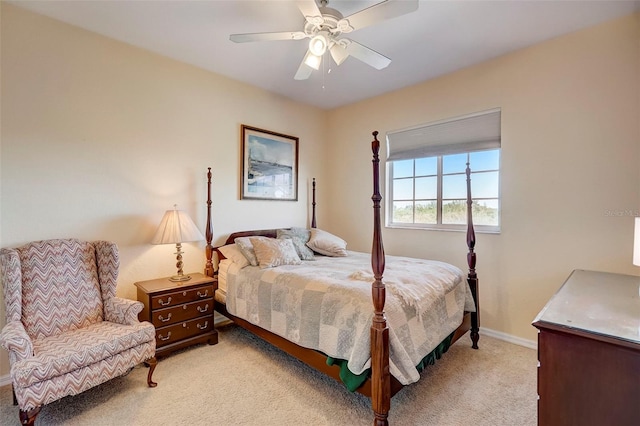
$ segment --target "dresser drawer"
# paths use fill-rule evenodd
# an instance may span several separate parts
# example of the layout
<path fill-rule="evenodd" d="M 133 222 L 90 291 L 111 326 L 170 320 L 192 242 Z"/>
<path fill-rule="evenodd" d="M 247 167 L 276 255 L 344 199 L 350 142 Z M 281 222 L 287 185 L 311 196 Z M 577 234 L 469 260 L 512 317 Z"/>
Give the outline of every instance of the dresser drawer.
<path fill-rule="evenodd" d="M 214 290 L 213 285 L 205 285 L 203 286 L 195 287 L 178 291 L 152 296 L 151 301 L 151 309 L 155 310 L 156 309 L 164 308 L 181 304 L 208 298 L 212 298 Z"/>
<path fill-rule="evenodd" d="M 213 299 L 206 299 L 161 309 L 154 310 L 152 314 L 152 322 L 155 327 L 158 328 L 206 315 L 209 315 L 213 313 Z"/>
<path fill-rule="evenodd" d="M 213 315 L 202 317 L 168 326 L 162 327 L 156 329 L 156 346 L 159 347 L 167 345 L 174 342 L 194 336 L 213 330 Z"/>

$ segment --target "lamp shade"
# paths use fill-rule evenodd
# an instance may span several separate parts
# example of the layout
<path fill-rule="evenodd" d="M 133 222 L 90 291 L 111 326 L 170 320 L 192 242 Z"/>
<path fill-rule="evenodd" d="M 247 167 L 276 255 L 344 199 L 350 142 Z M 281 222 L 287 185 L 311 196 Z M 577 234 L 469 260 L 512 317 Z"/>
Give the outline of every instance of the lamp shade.
<path fill-rule="evenodd" d="M 175 209 L 166 211 L 156 232 L 151 242 L 153 244 L 164 244 L 190 242 L 204 240 L 204 237 L 187 213 L 180 210 Z"/>
<path fill-rule="evenodd" d="M 640 217 L 636 217 L 635 220 L 634 244 L 634 246 L 633 264 L 637 266 L 640 266 Z"/>

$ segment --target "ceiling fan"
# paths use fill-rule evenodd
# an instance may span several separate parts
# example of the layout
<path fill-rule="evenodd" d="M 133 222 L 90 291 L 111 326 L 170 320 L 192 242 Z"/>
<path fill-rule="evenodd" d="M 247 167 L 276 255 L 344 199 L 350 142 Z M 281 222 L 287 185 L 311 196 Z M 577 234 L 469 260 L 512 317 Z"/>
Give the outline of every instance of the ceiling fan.
<path fill-rule="evenodd" d="M 340 36 L 377 23 L 389 19 L 415 11 L 418 7 L 418 0 L 387 0 L 345 17 L 338 11 L 327 6 L 329 0 L 320 0 L 320 6 L 313 0 L 296 0 L 296 4 L 303 15 L 305 20 L 303 30 L 299 31 L 234 34 L 230 35 L 230 40 L 237 43 L 260 41 L 295 40 L 310 39 L 309 47 L 294 77 L 297 80 L 304 80 L 309 78 L 313 70 L 318 70 L 323 56 L 328 51 L 337 65 L 341 64 L 350 56 L 355 58 L 379 70 L 390 65 L 391 59 L 355 41 Z"/>

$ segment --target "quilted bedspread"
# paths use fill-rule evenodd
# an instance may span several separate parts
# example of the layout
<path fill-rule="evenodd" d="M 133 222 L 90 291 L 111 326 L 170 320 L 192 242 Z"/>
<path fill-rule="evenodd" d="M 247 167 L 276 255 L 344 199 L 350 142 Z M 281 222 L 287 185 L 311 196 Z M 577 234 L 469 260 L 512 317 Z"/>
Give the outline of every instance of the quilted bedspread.
<path fill-rule="evenodd" d="M 230 268 L 227 273 L 226 306 L 230 313 L 283 337 L 301 346 L 318 350 L 332 357 L 347 360 L 349 370 L 358 375 L 370 367 L 370 330 L 373 314 L 371 287 L 373 279 L 369 254 L 349 251 L 347 256 L 341 258 L 317 256 L 315 261 L 306 261 L 301 265 L 289 265 L 266 269 L 250 266 L 240 269 Z M 392 256 L 386 256 L 386 266 L 383 279 L 387 289 L 385 313 L 390 331 L 390 371 L 404 386 L 420 379 L 416 365 L 444 339 L 460 325 L 464 311 L 475 311 L 471 292 L 462 271 L 451 264 L 434 261 Z"/>

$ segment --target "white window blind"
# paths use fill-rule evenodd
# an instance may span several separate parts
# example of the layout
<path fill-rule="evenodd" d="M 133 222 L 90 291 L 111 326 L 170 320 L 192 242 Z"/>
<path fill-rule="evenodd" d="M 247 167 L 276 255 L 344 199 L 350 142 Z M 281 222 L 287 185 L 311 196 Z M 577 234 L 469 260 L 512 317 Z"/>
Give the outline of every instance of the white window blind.
<path fill-rule="evenodd" d="M 465 116 L 432 123 L 408 129 L 387 133 L 387 161 L 392 161 L 452 154 L 499 148 L 501 147 L 501 109 L 495 109 Z"/>

